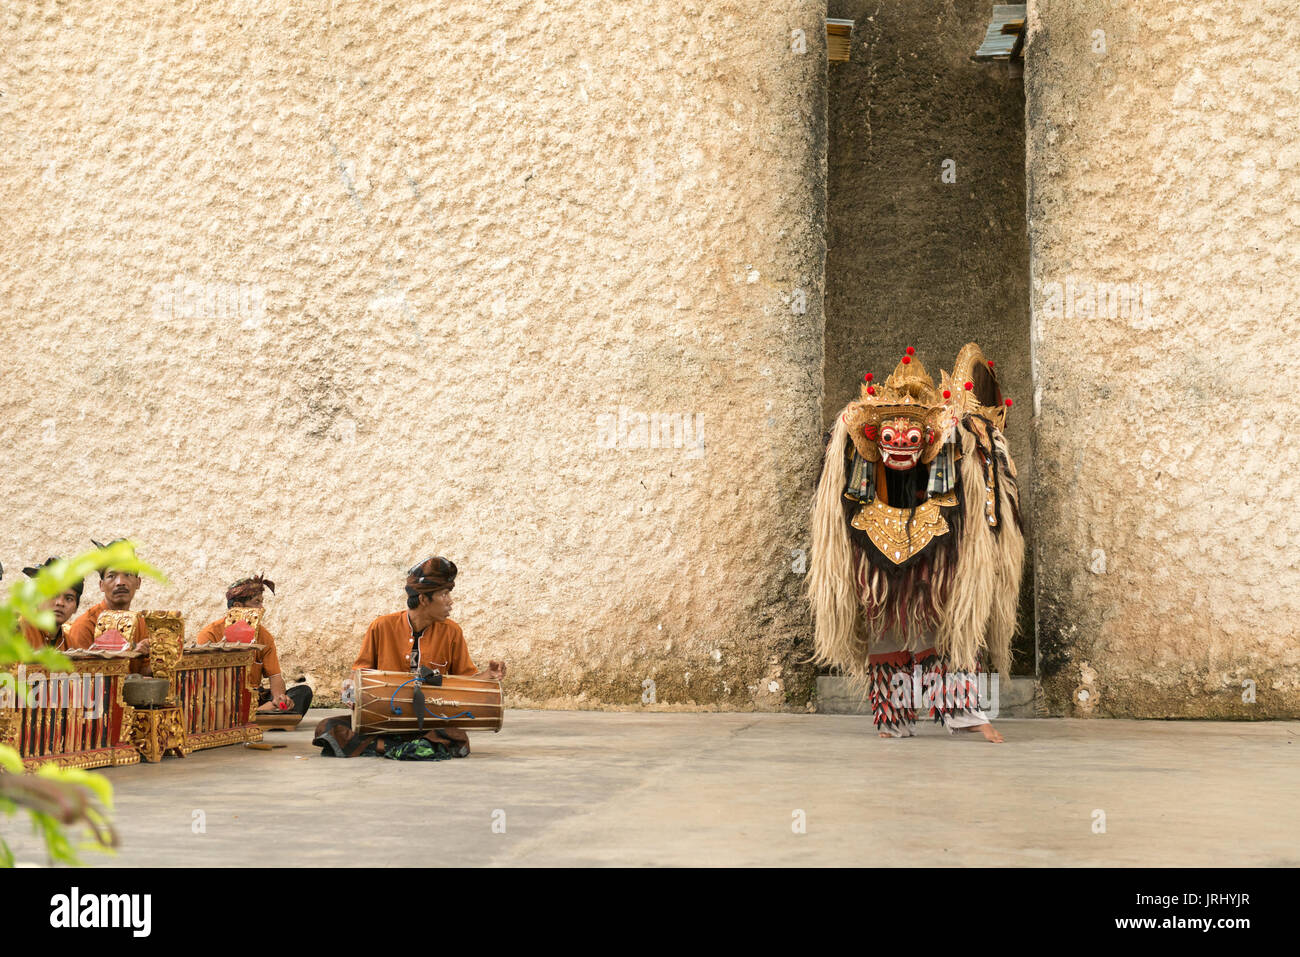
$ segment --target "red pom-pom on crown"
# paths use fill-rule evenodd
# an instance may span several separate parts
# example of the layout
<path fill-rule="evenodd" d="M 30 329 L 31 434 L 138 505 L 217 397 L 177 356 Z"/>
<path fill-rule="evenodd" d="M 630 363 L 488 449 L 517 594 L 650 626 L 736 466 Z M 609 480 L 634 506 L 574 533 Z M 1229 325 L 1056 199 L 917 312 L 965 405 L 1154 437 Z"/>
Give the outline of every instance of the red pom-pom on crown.
<path fill-rule="evenodd" d="M 968 381 L 964 383 L 965 390 L 973 390 L 973 382 Z"/>
<path fill-rule="evenodd" d="M 910 346 L 906 348 L 906 353 L 909 357 L 914 354 L 914 348 Z"/>

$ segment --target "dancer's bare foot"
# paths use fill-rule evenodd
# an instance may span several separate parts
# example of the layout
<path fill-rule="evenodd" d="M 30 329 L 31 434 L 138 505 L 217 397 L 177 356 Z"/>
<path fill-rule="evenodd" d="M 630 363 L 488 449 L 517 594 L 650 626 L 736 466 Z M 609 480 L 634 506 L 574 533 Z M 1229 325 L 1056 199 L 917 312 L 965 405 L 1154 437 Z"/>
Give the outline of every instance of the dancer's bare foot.
<path fill-rule="evenodd" d="M 982 732 L 984 736 L 989 742 L 996 743 L 1003 743 L 1004 739 L 1000 733 L 993 727 L 991 723 L 986 723 L 967 730 Z"/>

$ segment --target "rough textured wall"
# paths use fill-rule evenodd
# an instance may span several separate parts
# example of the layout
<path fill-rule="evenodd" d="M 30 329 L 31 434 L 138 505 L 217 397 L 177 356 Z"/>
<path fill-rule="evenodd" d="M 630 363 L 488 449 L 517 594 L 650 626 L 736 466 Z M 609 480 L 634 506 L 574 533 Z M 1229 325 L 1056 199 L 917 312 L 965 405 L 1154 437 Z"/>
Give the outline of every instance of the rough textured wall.
<path fill-rule="evenodd" d="M 1006 64 L 975 63 L 969 59 L 984 37 L 992 6 L 981 0 L 831 0 L 828 15 L 856 20 L 850 62 L 829 64 L 828 215 L 825 425 L 857 393 L 865 371 L 882 378 L 892 372 L 907 345 L 913 345 L 936 380 L 967 341 L 976 340 L 996 364 L 1006 395 L 1025 402 L 1009 417 L 1008 436 L 1025 489 L 1031 486 L 1028 246 L 1024 210 L 1024 100 L 1021 79 L 1009 75 Z M 1025 600 L 1015 672 L 1034 672 L 1032 602 Z M 1034 506 L 1027 491 L 1028 547 L 1032 550 Z"/>
<path fill-rule="evenodd" d="M 404 569 L 434 551 L 460 564 L 455 613 L 477 659 L 507 658 L 514 702 L 777 708 L 809 690 L 791 665 L 808 647 L 808 622 L 791 553 L 806 545 L 806 507 L 820 449 L 824 184 L 824 3 L 782 0 L 596 5 L 575 0 L 523 2 L 107 3 L 10 3 L 0 19 L 0 159 L 3 355 L 0 359 L 0 422 L 8 466 L 0 482 L 6 506 L 0 558 L 9 568 L 117 535 L 134 537 L 171 584 L 146 584 L 136 607 L 181 608 L 194 630 L 222 612 L 224 585 L 252 569 L 278 581 L 270 622 L 288 669 L 312 672 L 325 692 L 337 687 L 372 616 L 401 608 Z M 792 49 L 795 29 L 806 30 L 807 51 Z"/>
<path fill-rule="evenodd" d="M 1039 643 L 1045 688 L 1056 710 L 1079 714 L 1267 717 L 1300 715 L 1300 551 L 1300 453 L 1291 435 L 1300 404 L 1292 387 L 1300 294 L 1300 25 L 1286 0 L 1231 4 L 1161 0 L 1075 3 L 1043 0 L 1032 5 L 1026 69 L 1028 174 L 1036 389 Z"/>

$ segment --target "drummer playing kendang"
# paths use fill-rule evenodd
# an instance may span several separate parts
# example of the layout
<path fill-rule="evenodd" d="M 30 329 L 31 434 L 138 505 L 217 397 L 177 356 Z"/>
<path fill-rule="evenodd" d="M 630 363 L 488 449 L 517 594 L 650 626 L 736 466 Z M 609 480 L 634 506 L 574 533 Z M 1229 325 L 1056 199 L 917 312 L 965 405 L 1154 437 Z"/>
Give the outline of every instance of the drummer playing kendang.
<path fill-rule="evenodd" d="M 436 555 L 410 569 L 406 579 L 407 610 L 379 616 L 369 626 L 353 669 L 375 669 L 385 671 L 417 671 L 427 666 L 437 673 L 499 680 L 505 677 L 506 667 L 502 661 L 490 661 L 487 669 L 479 671 L 472 661 L 460 626 L 449 618 L 453 605 L 452 591 L 457 570 L 455 563 Z"/>
<path fill-rule="evenodd" d="M 369 625 L 353 669 L 370 669 L 392 672 L 419 672 L 427 668 L 436 673 L 499 681 L 507 675 L 504 661 L 491 660 L 486 669 L 478 670 L 470 656 L 461 627 L 449 618 L 453 605 L 451 593 L 457 572 L 456 564 L 443 557 L 434 555 L 408 570 L 406 581 L 407 609 L 378 617 Z M 350 730 L 334 719 L 326 719 L 317 729 L 316 742 L 329 754 L 351 756 L 355 749 L 349 746 Z M 468 755 L 467 739 L 462 730 L 447 728 L 431 732 L 446 738 L 453 745 L 452 756 Z M 373 745 L 355 753 L 366 754 L 384 754 L 398 743 L 382 735 Z M 403 752 L 412 751 L 409 757 L 416 758 L 447 755 L 425 755 L 424 739 L 399 743 Z M 343 683 L 343 700 L 350 703 L 355 695 L 352 679 Z"/>

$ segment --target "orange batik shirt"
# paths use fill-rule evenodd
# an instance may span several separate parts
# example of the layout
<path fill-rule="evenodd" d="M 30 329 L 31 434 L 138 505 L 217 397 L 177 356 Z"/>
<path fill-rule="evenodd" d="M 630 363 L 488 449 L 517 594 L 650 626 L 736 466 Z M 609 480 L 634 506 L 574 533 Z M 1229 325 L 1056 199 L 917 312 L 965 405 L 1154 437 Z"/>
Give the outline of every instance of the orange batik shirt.
<path fill-rule="evenodd" d="M 281 674 L 281 669 L 273 635 L 259 623 L 255 643 L 264 646 L 256 652 L 255 664 L 251 670 L 252 677 L 256 685 L 260 686 L 262 678 Z M 224 637 L 226 623 L 224 617 L 210 623 L 201 630 L 196 639 L 198 645 L 221 642 Z"/>
<path fill-rule="evenodd" d="M 33 650 L 37 650 L 48 645 L 57 647 L 61 643 L 62 638 L 57 629 L 54 637 L 40 630 L 27 621 L 21 621 L 21 632 Z"/>
<path fill-rule="evenodd" d="M 403 672 L 411 670 L 411 656 L 415 643 L 406 610 L 377 617 L 367 629 L 361 650 L 352 669 L 371 669 L 390 672 Z M 445 674 L 473 676 L 478 670 L 471 659 L 460 625 L 450 620 L 432 623 L 420 637 L 419 652 L 419 663 Z"/>
<path fill-rule="evenodd" d="M 89 608 L 80 616 L 73 621 L 66 644 L 67 649 L 90 649 L 94 641 L 94 632 L 99 616 L 108 609 L 106 602 L 99 602 Z M 137 644 L 149 638 L 149 632 L 143 615 L 137 612 L 135 632 L 132 643 Z"/>

